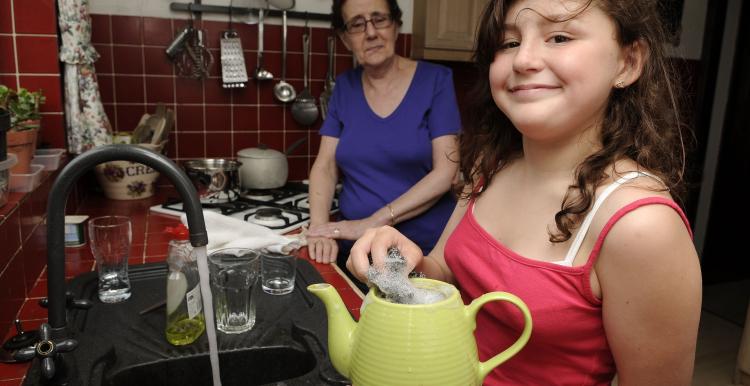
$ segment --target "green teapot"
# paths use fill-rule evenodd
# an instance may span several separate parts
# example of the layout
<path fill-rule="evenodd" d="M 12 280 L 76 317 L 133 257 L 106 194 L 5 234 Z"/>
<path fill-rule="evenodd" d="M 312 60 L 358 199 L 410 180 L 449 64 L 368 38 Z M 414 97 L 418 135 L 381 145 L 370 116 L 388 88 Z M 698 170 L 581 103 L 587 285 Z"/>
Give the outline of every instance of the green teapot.
<path fill-rule="evenodd" d="M 329 354 L 333 366 L 356 386 L 445 385 L 467 386 L 472 385 L 481 385 L 485 377 L 495 368 L 519 352 L 526 344 L 531 334 L 532 324 L 530 312 L 524 302 L 514 295 L 504 292 L 495 292 L 484 294 L 465 306 L 456 288 L 448 283 L 424 278 L 412 278 L 412 283 L 417 287 L 441 292 L 445 295 L 444 299 L 432 304 L 399 304 L 390 302 L 375 288 L 366 295 L 360 310 L 361 317 L 358 323 L 353 320 L 339 295 L 331 285 L 323 283 L 309 285 L 307 289 L 322 300 L 326 308 L 328 320 Z M 474 332 L 476 314 L 483 305 L 492 301 L 506 301 L 515 305 L 524 315 L 525 325 L 522 333 L 515 343 L 485 362 L 479 362 Z"/>

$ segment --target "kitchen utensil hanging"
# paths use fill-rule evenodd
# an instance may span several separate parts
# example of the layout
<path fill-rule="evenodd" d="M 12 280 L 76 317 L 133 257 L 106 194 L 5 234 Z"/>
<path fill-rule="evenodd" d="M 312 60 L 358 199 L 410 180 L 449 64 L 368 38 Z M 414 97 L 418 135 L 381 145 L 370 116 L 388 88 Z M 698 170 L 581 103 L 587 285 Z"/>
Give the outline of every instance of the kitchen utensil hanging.
<path fill-rule="evenodd" d="M 315 100 L 310 91 L 309 86 L 308 74 L 309 68 L 309 53 L 310 49 L 309 32 L 306 18 L 304 32 L 302 37 L 303 41 L 303 89 L 297 96 L 291 108 L 292 117 L 302 125 L 310 125 L 316 121 L 319 115 L 318 109 L 316 105 Z"/>
<path fill-rule="evenodd" d="M 281 78 L 278 83 L 273 88 L 275 98 L 285 104 L 294 100 L 296 96 L 296 92 L 293 86 L 286 82 L 286 65 L 287 31 L 287 11 L 285 8 L 282 12 L 282 71 Z"/>
<path fill-rule="evenodd" d="M 221 60 L 222 84 L 223 88 L 245 88 L 248 78 L 241 41 L 238 34 L 232 27 L 232 2 L 230 0 L 228 30 L 223 32 L 220 42 L 220 56 Z"/>
<path fill-rule="evenodd" d="M 195 79 L 202 79 L 208 76 L 209 69 L 213 62 L 213 57 L 209 50 L 205 47 L 204 40 L 204 34 L 202 30 L 194 28 L 193 23 L 193 15 L 190 11 L 190 17 L 188 21 L 187 36 L 184 41 L 183 49 L 178 52 L 176 56 L 176 67 L 178 76 Z"/>
<path fill-rule="evenodd" d="M 327 69 L 326 78 L 323 91 L 320 96 L 320 106 L 323 119 L 327 117 L 328 104 L 334 88 L 335 86 L 334 72 L 335 44 L 335 35 L 329 35 L 327 41 L 328 68 Z"/>
<path fill-rule="evenodd" d="M 269 80 L 273 79 L 273 74 L 264 68 L 263 56 L 264 46 L 264 22 L 265 10 L 262 8 L 258 10 L 258 43 L 257 62 L 254 76 L 256 80 Z"/>

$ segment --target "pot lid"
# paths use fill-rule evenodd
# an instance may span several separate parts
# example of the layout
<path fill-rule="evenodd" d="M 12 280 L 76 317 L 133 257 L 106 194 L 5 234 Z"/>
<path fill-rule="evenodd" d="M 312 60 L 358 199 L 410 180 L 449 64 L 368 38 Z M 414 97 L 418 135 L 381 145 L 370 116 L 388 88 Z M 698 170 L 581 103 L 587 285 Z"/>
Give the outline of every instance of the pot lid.
<path fill-rule="evenodd" d="M 269 149 L 266 144 L 259 144 L 258 148 L 248 148 L 238 151 L 237 156 L 243 158 L 266 159 L 272 159 L 285 158 L 284 154 L 281 152 L 273 149 Z"/>

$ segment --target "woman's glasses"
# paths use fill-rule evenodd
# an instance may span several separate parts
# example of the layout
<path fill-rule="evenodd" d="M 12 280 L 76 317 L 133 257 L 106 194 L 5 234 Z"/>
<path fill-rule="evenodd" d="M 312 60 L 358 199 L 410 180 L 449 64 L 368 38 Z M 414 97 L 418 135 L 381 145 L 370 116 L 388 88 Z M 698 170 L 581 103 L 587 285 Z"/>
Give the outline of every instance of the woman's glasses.
<path fill-rule="evenodd" d="M 361 16 L 356 17 L 344 24 L 345 31 L 350 34 L 357 34 L 365 32 L 368 22 L 372 23 L 373 27 L 376 29 L 382 29 L 390 27 L 393 22 L 393 20 L 390 14 L 383 14 L 375 13 L 368 19 Z"/>

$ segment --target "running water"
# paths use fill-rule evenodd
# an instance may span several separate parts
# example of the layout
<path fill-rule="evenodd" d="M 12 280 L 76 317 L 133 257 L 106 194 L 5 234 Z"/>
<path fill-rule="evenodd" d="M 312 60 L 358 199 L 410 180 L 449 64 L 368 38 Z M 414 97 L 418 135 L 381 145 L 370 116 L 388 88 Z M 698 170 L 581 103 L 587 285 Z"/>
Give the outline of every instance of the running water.
<path fill-rule="evenodd" d="M 213 386 L 221 386 L 220 371 L 218 353 L 217 339 L 214 318 L 214 309 L 212 301 L 212 296 L 210 287 L 209 272 L 207 261 L 207 251 L 205 246 L 194 248 L 196 255 L 200 281 L 200 285 L 203 303 L 203 309 L 205 321 L 205 326 L 209 344 L 209 350 L 212 372 Z"/>

